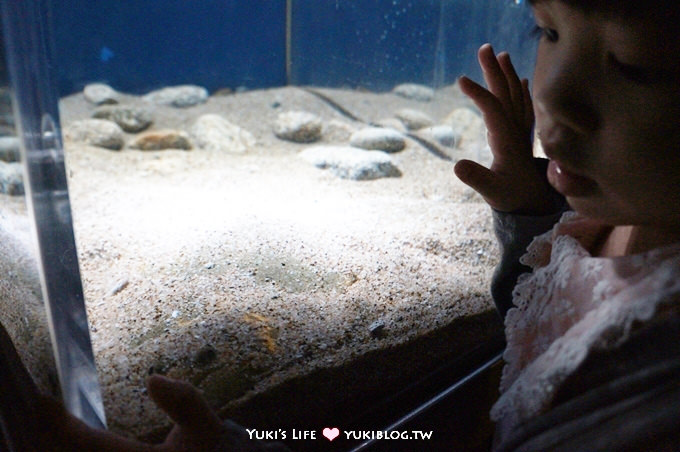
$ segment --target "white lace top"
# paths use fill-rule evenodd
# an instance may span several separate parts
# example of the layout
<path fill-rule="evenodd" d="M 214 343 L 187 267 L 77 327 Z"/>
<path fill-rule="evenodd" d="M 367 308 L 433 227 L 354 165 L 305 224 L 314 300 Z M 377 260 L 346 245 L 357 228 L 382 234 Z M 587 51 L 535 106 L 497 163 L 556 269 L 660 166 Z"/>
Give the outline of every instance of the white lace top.
<path fill-rule="evenodd" d="M 634 321 L 646 321 L 652 318 L 662 304 L 680 302 L 680 243 L 629 256 L 608 258 L 594 257 L 586 250 L 592 243 L 587 242 L 603 227 L 567 211 L 553 230 L 535 238 L 520 261 L 533 268 L 533 272 L 521 275 L 513 292 L 514 307 L 508 311 L 505 321 L 507 347 L 504 356 L 506 362 L 501 381 L 501 396 L 490 412 L 492 419 L 497 422 L 497 430 L 500 440 L 521 422 L 547 410 L 557 389 L 577 368 L 592 350 L 611 347 L 624 342 L 628 337 Z"/>

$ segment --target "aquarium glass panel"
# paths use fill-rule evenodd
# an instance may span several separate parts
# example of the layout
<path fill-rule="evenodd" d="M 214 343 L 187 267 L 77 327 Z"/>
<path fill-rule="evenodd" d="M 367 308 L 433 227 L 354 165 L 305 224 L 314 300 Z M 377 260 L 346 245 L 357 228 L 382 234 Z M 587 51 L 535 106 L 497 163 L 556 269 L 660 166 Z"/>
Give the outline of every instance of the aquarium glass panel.
<path fill-rule="evenodd" d="M 41 290 L 32 223 L 26 204 L 22 160 L 21 143 L 12 107 L 12 95 L 6 61 L 4 39 L 0 36 L 0 276 L 0 323 L 9 335 L 29 371 L 42 391 L 56 395 L 58 391 L 57 373 L 53 359 L 48 327 Z"/>
<path fill-rule="evenodd" d="M 76 0 L 69 2 L 44 2 L 48 47 L 36 43 L 27 52 L 50 51 L 50 78 L 38 73 L 34 85 L 41 100 L 54 94 L 59 113 L 42 103 L 41 128 L 51 132 L 55 149 L 63 149 L 69 213 L 40 221 L 72 223 L 78 264 L 71 267 L 82 283 L 82 295 L 109 428 L 128 435 L 158 439 L 168 426 L 168 418 L 148 399 L 144 385 L 147 375 L 159 373 L 189 381 L 202 389 L 210 404 L 240 423 L 268 429 L 311 429 L 356 420 L 358 415 L 443 368 L 464 374 L 482 348 L 503 333 L 489 294 L 489 282 L 498 258 L 488 205 L 453 175 L 453 164 L 462 158 L 490 164 L 485 127 L 478 110 L 460 91 L 455 80 L 463 74 L 482 82 L 475 55 L 485 41 L 510 52 L 521 76 L 530 78 L 534 51 L 528 7 L 522 1 L 460 0 L 295 1 L 179 0 L 108 1 Z"/>
<path fill-rule="evenodd" d="M 466 0 L 383 0 L 364 2 L 322 0 L 317 2 L 295 1 L 291 4 L 289 70 L 291 83 L 304 85 L 345 86 L 379 91 L 390 90 L 400 83 L 418 83 L 437 88 L 454 83 L 457 77 L 464 74 L 481 82 L 481 74 L 475 57 L 478 48 L 488 41 L 499 51 L 509 51 L 521 77 L 531 77 L 536 41 L 530 38 L 533 22 L 524 1 Z"/>
<path fill-rule="evenodd" d="M 18 287 L 25 283 L 24 297 L 15 291 L 2 301 L 25 311 L 21 317 L 5 319 L 7 329 L 23 328 L 37 345 L 49 343 L 47 331 L 42 325 L 48 325 L 54 353 L 54 362 L 48 354 L 36 369 L 30 359 L 28 366 L 38 382 L 50 381 L 56 383 L 52 363 L 56 364 L 62 398 L 67 408 L 75 415 L 90 425 L 102 428 L 105 424 L 103 407 L 91 345 L 75 246 L 60 131 L 57 92 L 53 76 L 54 59 L 49 4 L 43 1 L 2 3 L 4 45 L 11 98 L 15 115 L 14 130 L 20 152 L 21 171 L 13 175 L 18 181 L 3 182 L 4 192 L 10 195 L 27 193 L 23 218 L 30 226 L 31 240 L 27 240 L 19 227 L 14 229 L 15 235 L 2 244 L 16 248 L 11 257 L 16 260 L 8 264 L 19 277 L 15 279 Z M 47 316 L 35 303 L 41 292 Z M 28 359 L 45 349 L 37 346 L 26 355 Z M 21 225 L 21 219 L 10 216 L 7 225 Z M 29 276 L 37 274 L 31 264 L 39 266 L 40 278 Z M 3 163 L 5 169 L 17 163 Z M 23 450 L 25 445 L 14 445 Z"/>

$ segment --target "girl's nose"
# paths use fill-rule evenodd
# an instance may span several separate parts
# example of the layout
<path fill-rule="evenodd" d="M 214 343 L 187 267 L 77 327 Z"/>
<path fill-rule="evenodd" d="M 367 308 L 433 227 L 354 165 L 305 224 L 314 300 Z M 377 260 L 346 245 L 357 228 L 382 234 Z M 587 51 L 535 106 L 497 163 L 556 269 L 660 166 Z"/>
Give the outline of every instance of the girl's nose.
<path fill-rule="evenodd" d="M 596 102 L 592 95 L 597 91 L 595 71 L 588 63 L 588 52 L 571 52 L 559 53 L 553 56 L 544 69 L 536 67 L 543 72 L 535 77 L 534 88 L 535 107 L 537 111 L 537 115 L 549 119 L 549 122 L 571 130 L 578 135 L 591 133 L 597 129 L 599 125 Z"/>

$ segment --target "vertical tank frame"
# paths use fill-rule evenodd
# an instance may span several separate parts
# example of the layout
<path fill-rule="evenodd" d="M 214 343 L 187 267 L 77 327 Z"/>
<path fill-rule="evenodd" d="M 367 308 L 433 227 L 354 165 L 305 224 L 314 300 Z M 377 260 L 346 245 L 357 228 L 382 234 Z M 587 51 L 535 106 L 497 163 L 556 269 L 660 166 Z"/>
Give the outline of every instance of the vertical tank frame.
<path fill-rule="evenodd" d="M 12 100 L 21 147 L 21 155 L 24 168 L 24 182 L 28 212 L 32 219 L 37 245 L 36 249 L 43 295 L 63 400 L 67 409 L 90 426 L 104 428 L 106 424 L 100 388 L 92 349 L 77 257 L 65 168 L 58 109 L 58 95 L 54 78 L 55 61 L 52 40 L 50 6 L 50 0 L 2 0 L 0 4 Z"/>

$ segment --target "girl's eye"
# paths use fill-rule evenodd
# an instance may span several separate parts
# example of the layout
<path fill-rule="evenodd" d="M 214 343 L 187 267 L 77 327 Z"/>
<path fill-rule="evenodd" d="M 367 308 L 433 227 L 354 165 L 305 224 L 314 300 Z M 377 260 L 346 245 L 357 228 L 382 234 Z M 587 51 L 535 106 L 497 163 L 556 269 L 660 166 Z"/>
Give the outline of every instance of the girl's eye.
<path fill-rule="evenodd" d="M 530 33 L 532 37 L 539 39 L 545 38 L 548 42 L 557 42 L 558 38 L 558 34 L 556 30 L 549 28 L 545 27 L 541 27 L 536 24 Z"/>
<path fill-rule="evenodd" d="M 621 62 L 614 56 L 610 54 L 608 57 L 611 65 L 625 78 L 633 82 L 638 84 L 642 84 L 646 83 L 650 81 L 650 77 L 648 72 L 645 68 L 637 66 L 626 64 Z"/>

